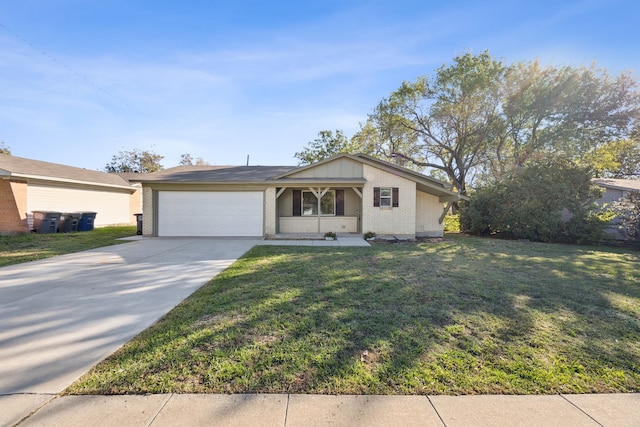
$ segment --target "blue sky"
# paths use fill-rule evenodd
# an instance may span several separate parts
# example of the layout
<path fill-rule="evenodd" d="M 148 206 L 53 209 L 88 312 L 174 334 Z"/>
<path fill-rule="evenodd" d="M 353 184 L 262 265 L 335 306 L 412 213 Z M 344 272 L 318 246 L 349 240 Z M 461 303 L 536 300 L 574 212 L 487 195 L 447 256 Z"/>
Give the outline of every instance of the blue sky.
<path fill-rule="evenodd" d="M 244 164 L 248 154 L 252 165 L 296 165 L 295 155 L 323 129 L 342 129 L 350 137 L 380 100 L 405 81 L 430 73 L 464 51 L 479 52 L 488 49 L 493 56 L 509 63 L 539 59 L 542 64 L 588 66 L 593 62 L 615 75 L 631 69 L 638 79 L 640 71 L 640 4 L 636 0 L 476 1 L 272 1 L 25 0 L 0 2 L 0 139 L 10 147 L 13 155 L 100 170 L 119 150 L 148 149 L 166 157 L 161 161 L 166 168 L 177 165 L 183 152 L 213 164 Z"/>

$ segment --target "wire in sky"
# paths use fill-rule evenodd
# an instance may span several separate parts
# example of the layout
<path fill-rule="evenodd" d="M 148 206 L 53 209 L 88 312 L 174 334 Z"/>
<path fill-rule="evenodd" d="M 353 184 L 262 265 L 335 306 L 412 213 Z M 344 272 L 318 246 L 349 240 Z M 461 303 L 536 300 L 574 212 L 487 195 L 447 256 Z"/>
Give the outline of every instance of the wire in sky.
<path fill-rule="evenodd" d="M 4 24 L 0 22 L 0 27 L 21 42 L 27 45 L 42 55 L 48 58 L 59 66 L 65 69 L 77 78 L 98 91 L 118 102 L 130 108 L 132 107 L 120 98 L 114 95 L 102 87 L 98 85 L 85 76 L 72 69 L 52 55 L 41 49 L 18 34 L 10 30 Z"/>

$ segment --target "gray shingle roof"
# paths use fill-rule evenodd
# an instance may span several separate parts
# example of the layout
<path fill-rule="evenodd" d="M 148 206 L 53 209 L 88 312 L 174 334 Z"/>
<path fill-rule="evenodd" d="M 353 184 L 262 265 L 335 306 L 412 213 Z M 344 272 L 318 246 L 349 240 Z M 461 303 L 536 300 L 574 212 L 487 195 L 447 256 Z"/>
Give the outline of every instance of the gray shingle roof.
<path fill-rule="evenodd" d="M 8 155 L 0 154 L 0 175 L 23 178 L 28 177 L 35 177 L 46 180 L 77 181 L 91 184 L 115 186 L 129 186 L 128 182 L 117 174 L 113 174 L 47 162 L 29 159 Z"/>
<path fill-rule="evenodd" d="M 196 166 L 180 166 L 149 174 L 140 175 L 139 177 L 130 178 L 131 181 L 150 182 L 193 183 L 245 183 L 266 181 L 273 177 L 294 169 L 294 166 L 224 166 L 198 165 Z"/>

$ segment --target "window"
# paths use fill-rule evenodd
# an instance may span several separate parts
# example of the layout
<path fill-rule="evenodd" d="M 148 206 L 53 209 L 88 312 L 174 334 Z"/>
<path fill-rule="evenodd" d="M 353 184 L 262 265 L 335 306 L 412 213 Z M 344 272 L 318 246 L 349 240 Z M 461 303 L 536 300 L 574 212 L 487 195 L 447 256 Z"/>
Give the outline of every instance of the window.
<path fill-rule="evenodd" d="M 373 207 L 399 207 L 399 187 L 374 187 L 374 194 Z"/>
<path fill-rule="evenodd" d="M 318 207 L 317 198 L 313 192 L 309 191 L 302 191 L 302 216 L 313 216 L 318 214 Z M 335 190 L 330 190 L 323 195 L 320 201 L 320 215 L 335 215 Z"/>
<path fill-rule="evenodd" d="M 317 215 L 317 197 L 313 193 L 305 190 L 302 194 L 303 199 L 302 200 L 302 215 L 306 216 L 311 215 Z"/>
<path fill-rule="evenodd" d="M 392 205 L 392 189 L 390 188 L 381 188 L 380 191 L 380 207 L 391 207 Z"/>

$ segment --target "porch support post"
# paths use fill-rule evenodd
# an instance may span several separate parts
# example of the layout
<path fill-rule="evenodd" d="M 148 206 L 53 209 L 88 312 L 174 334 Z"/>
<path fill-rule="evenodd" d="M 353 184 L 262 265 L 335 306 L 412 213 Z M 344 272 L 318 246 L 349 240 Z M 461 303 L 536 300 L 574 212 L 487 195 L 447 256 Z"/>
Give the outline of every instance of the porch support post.
<path fill-rule="evenodd" d="M 445 218 L 451 207 L 453 202 L 448 202 L 445 207 L 440 217 L 439 218 L 439 224 L 442 224 Z"/>
<path fill-rule="evenodd" d="M 316 196 L 317 200 L 317 232 L 321 234 L 321 226 L 320 222 L 321 216 L 321 198 L 328 192 L 330 188 L 328 187 L 323 190 L 322 188 L 318 188 L 317 190 L 309 186 L 309 190 Z"/>

